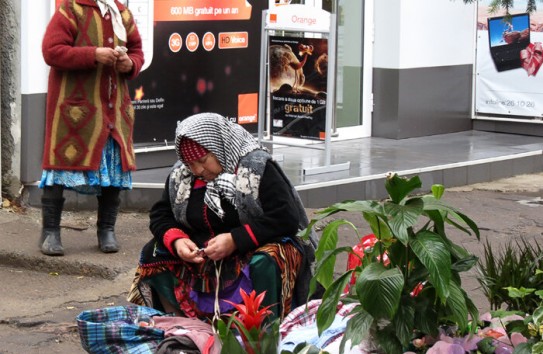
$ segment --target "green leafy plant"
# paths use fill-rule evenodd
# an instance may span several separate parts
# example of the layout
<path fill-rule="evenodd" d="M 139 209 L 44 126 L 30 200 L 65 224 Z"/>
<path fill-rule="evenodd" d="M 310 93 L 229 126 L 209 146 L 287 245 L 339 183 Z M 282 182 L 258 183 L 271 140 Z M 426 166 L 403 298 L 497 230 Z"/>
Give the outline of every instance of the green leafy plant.
<path fill-rule="evenodd" d="M 484 245 L 484 256 L 479 260 L 477 269 L 478 273 L 477 279 L 485 296 L 489 302 L 492 310 L 498 310 L 504 306 L 511 311 L 517 310 L 523 313 L 532 313 L 540 304 L 540 298 L 535 294 L 535 290 L 543 288 L 543 277 L 537 275 L 536 270 L 543 269 L 543 250 L 537 242 L 531 243 L 523 238 L 521 241 L 509 242 L 498 249 L 487 240 Z M 524 296 L 510 296 L 516 292 L 510 292 L 514 287 L 517 292 L 524 292 Z"/>
<path fill-rule="evenodd" d="M 478 348 L 480 352 L 484 354 L 500 353 L 526 354 L 539 354 L 543 353 L 543 290 L 530 289 L 524 288 L 507 287 L 506 292 L 511 299 L 520 299 L 521 301 L 528 296 L 538 298 L 538 305 L 533 312 L 528 314 L 518 311 L 514 311 L 498 310 L 490 312 L 490 321 L 482 325 L 481 337 L 486 337 L 478 343 Z M 543 277 L 543 271 L 537 269 L 534 273 L 534 277 Z"/>
<path fill-rule="evenodd" d="M 409 195 L 422 186 L 419 177 L 403 178 L 391 173 L 386 178 L 385 185 L 389 197 L 382 201 L 347 201 L 335 204 L 318 212 L 305 231 L 306 238 L 311 228 L 328 216 L 345 211 L 361 213 L 377 239 L 374 247 L 366 250 L 360 266 L 346 271 L 338 277 L 334 277 L 335 258 L 342 253 L 354 253 L 352 247 L 338 247 L 339 229 L 345 226 L 351 227 L 360 235 L 355 225 L 346 219 L 333 220 L 323 228 L 316 254 L 317 266 L 309 287 L 312 293 L 319 282 L 325 290 L 317 315 L 317 326 L 320 334 L 332 324 L 339 301 L 357 303 L 348 321 L 346 331 L 340 346 L 342 353 L 348 339 L 353 345 L 368 340 L 376 345 L 378 352 L 401 353 L 417 335 L 427 334 L 437 336 L 440 326 L 452 324 L 463 330 L 467 330 L 469 317 L 478 319 L 478 310 L 462 288 L 459 274 L 472 268 L 477 262 L 477 258 L 450 240 L 446 234 L 449 227 L 480 238 L 479 228 L 470 218 L 441 200 L 444 190 L 443 185 L 433 185 L 431 195 Z M 345 296 L 344 289 L 354 273 L 356 281 L 352 292 Z"/>

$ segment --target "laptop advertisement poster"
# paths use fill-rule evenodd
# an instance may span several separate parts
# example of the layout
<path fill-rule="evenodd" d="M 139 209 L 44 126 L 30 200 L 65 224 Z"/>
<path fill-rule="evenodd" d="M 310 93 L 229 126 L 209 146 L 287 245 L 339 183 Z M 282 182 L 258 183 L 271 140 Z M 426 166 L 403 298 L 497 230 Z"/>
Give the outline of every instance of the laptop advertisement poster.
<path fill-rule="evenodd" d="M 488 32 L 490 51 L 493 61 L 498 71 L 502 71 L 514 69 L 521 67 L 521 51 L 526 49 L 530 42 L 530 21 L 528 13 L 488 18 Z"/>
<path fill-rule="evenodd" d="M 540 68 L 543 58 L 543 11 L 538 9 L 527 13 L 527 0 L 515 1 L 514 7 L 509 8 L 509 15 L 504 11 L 492 12 L 492 0 L 483 0 L 478 2 L 478 13 L 476 39 L 475 82 L 475 112 L 478 117 L 491 117 L 511 119 L 543 119 L 543 72 Z"/>

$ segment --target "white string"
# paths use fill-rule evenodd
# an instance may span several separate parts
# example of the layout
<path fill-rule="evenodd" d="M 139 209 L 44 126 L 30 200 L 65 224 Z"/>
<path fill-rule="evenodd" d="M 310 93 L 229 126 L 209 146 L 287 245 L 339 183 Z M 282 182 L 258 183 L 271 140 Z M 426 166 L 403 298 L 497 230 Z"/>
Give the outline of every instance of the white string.
<path fill-rule="evenodd" d="M 217 263 L 218 262 L 214 261 L 215 266 L 216 284 L 215 294 L 214 307 L 214 314 L 212 322 L 213 324 L 212 328 L 214 333 L 217 334 L 217 330 L 215 326 L 215 323 L 220 319 L 221 311 L 220 313 L 219 301 L 219 297 L 220 279 L 222 264 L 222 258 L 219 263 L 219 265 L 217 268 Z"/>

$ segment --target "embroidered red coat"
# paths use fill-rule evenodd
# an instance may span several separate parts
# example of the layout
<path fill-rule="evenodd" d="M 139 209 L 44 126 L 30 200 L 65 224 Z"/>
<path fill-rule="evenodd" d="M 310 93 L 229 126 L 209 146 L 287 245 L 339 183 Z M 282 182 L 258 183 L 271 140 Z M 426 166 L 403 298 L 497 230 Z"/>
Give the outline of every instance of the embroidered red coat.
<path fill-rule="evenodd" d="M 95 0 L 63 0 L 47 27 L 42 44 L 42 50 L 45 61 L 50 67 L 47 97 L 45 139 L 42 168 L 61 170 L 98 170 L 102 151 L 109 136 L 113 137 L 120 147 L 123 171 L 136 170 L 133 144 L 134 112 L 126 80 L 134 78 L 138 75 L 144 62 L 141 38 L 132 15 L 128 8 L 115 1 L 120 11 L 127 34 L 127 43 L 122 41 L 114 35 L 111 15 L 102 16 Z M 95 51 L 97 47 L 109 47 L 114 48 L 119 45 L 127 47 L 129 56 L 133 63 L 133 70 L 129 73 L 118 73 L 111 67 L 95 62 Z"/>

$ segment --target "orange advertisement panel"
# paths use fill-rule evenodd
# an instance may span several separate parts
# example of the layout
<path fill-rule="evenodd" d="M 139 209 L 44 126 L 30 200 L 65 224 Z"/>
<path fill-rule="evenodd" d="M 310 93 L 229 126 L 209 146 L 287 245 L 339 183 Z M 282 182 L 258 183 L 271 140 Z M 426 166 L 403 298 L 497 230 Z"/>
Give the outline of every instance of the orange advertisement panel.
<path fill-rule="evenodd" d="M 177 122 L 193 114 L 203 112 L 216 112 L 239 124 L 252 133 L 256 133 L 258 126 L 258 96 L 260 80 L 260 49 L 262 14 L 268 3 L 260 0 L 154 0 L 153 11 L 152 34 L 153 55 L 149 67 L 128 84 L 133 96 L 133 104 L 136 116 L 134 142 L 138 144 L 169 144 L 173 139 Z M 128 8 L 147 0 L 128 0 Z"/>
<path fill-rule="evenodd" d="M 155 0 L 154 5 L 155 21 L 211 21 L 234 20 L 247 20 L 251 18 L 251 14 L 252 6 L 245 0 L 200 0 L 196 1 L 192 0 Z"/>
<path fill-rule="evenodd" d="M 240 94 L 238 97 L 238 124 L 247 124 L 258 123 L 258 93 L 252 93 L 250 94 Z"/>

